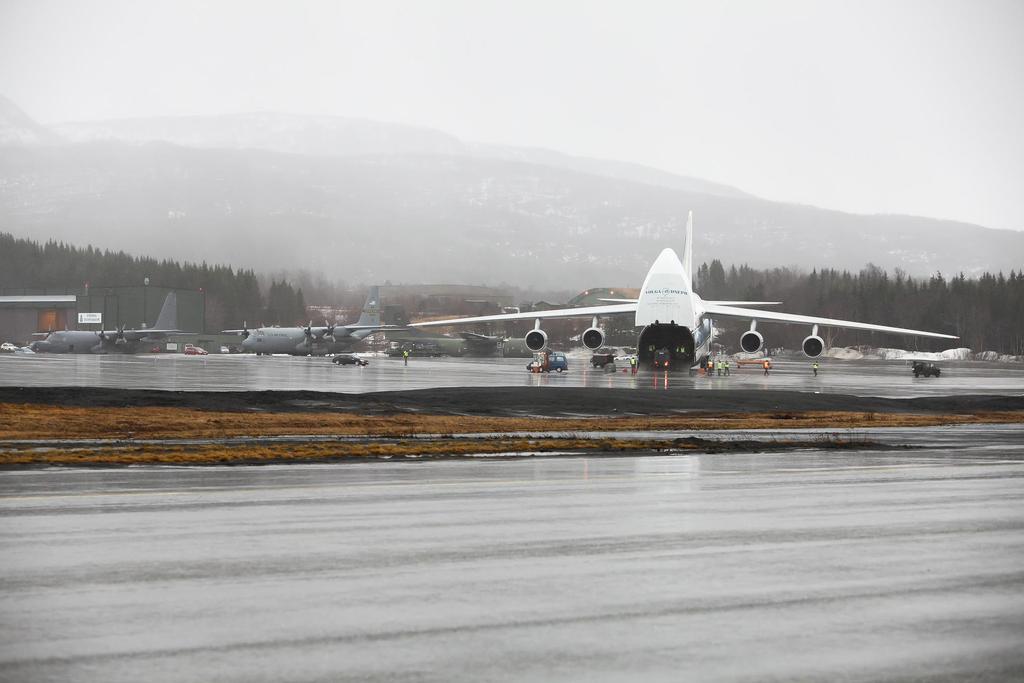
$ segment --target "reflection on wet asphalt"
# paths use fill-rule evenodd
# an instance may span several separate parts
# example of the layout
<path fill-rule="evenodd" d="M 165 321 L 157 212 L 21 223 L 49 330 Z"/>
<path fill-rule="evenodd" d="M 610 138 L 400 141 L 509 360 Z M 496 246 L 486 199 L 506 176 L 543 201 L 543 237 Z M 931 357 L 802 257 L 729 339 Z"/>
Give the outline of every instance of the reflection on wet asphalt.
<path fill-rule="evenodd" d="M 610 457 L 471 462 L 382 462 L 350 465 L 11 471 L 0 473 L 0 680 L 65 681 L 492 680 L 701 680 L 946 678 L 1012 679 L 1024 674 L 1024 464 L 1021 426 L 904 431 L 905 438 L 921 445 L 934 435 L 942 447 L 895 452 Z"/>
<path fill-rule="evenodd" d="M 335 366 L 326 358 L 238 355 L 185 356 L 177 354 L 124 356 L 120 355 L 4 355 L 0 355 L 0 386 L 89 386 L 123 388 L 220 391 L 235 390 L 309 390 L 354 393 L 459 386 L 587 386 L 597 388 L 649 388 L 690 391 L 697 389 L 796 390 L 888 397 L 928 396 L 958 394 L 1024 394 L 1024 366 L 1009 364 L 962 362 L 942 363 L 943 375 L 939 378 L 913 378 L 906 361 L 823 361 L 820 377 L 813 377 L 809 360 L 778 360 L 768 378 L 756 367 L 733 371 L 731 377 L 691 377 L 685 373 L 607 373 L 589 367 L 584 356 L 570 358 L 571 370 L 565 374 L 537 375 L 525 371 L 526 359 L 415 358 L 405 367 L 400 359 L 372 358 L 369 367 Z"/>

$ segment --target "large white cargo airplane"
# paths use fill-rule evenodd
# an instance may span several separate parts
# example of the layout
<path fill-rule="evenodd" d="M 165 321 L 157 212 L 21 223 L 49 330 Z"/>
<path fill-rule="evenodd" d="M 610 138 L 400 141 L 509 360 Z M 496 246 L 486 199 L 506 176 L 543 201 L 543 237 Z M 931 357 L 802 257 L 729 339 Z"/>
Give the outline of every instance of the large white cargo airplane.
<path fill-rule="evenodd" d="M 637 300 L 621 300 L 609 305 L 551 310 L 528 313 L 491 315 L 413 323 L 411 327 L 467 325 L 477 323 L 534 319 L 536 325 L 526 336 L 526 345 L 533 351 L 545 350 L 548 336 L 541 327 L 541 320 L 551 318 L 592 318 L 592 326 L 582 334 L 583 345 L 593 350 L 603 346 L 605 335 L 598 322 L 599 317 L 631 313 L 635 315 L 635 326 L 641 328 L 637 345 L 641 364 L 651 364 L 656 354 L 670 353 L 672 368 L 687 369 L 708 355 L 712 338 L 712 319 L 719 318 L 750 320 L 750 328 L 740 336 L 740 347 L 747 352 L 756 352 L 764 346 L 763 336 L 757 329 L 757 322 L 777 322 L 809 325 L 810 330 L 801 347 L 808 357 L 819 357 L 826 347 L 819 333 L 819 326 L 824 326 L 944 339 L 958 339 L 952 335 L 850 321 L 759 310 L 742 306 L 763 305 L 775 302 L 739 302 L 705 301 L 692 289 L 692 211 L 687 222 L 682 261 L 670 247 L 662 251 L 648 272 Z"/>

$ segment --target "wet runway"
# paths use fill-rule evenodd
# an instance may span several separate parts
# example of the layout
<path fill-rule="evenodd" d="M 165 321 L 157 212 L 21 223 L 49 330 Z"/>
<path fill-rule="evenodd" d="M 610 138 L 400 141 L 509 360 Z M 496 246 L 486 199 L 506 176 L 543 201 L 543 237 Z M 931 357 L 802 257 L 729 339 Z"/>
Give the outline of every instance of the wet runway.
<path fill-rule="evenodd" d="M 820 375 L 814 378 L 808 360 L 778 360 L 768 378 L 758 368 L 734 369 L 730 377 L 691 377 L 684 373 L 641 373 L 636 376 L 621 372 L 610 374 L 591 368 L 584 357 L 570 358 L 571 370 L 565 374 L 536 375 L 525 371 L 526 359 L 503 359 L 415 358 L 405 367 L 400 359 L 372 358 L 369 367 L 335 366 L 326 358 L 236 355 L 198 357 L 179 355 L 4 355 L 0 355 L 0 386 L 89 386 L 119 388 L 220 391 L 249 390 L 307 390 L 355 393 L 458 386 L 589 386 L 597 388 L 650 388 L 689 391 L 704 389 L 775 389 L 901 398 L 906 397 L 963 394 L 1024 395 L 1024 365 L 968 362 L 942 363 L 942 378 L 913 378 L 906 361 L 851 361 L 823 360 Z"/>
<path fill-rule="evenodd" d="M 871 679 L 1006 680 L 1024 677 L 1024 426 L 906 430 L 890 433 L 891 441 L 938 446 L 908 451 L 551 459 L 178 469 L 34 470 L 0 472 L 0 679 L 7 681 L 554 680 L 658 680 Z"/>

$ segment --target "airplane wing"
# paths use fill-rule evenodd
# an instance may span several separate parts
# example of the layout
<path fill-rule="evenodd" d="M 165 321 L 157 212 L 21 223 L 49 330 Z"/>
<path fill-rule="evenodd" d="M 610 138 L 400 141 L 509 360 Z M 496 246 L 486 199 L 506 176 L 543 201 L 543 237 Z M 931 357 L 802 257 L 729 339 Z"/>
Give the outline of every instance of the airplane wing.
<path fill-rule="evenodd" d="M 779 301 L 705 301 L 704 304 L 711 304 L 721 306 L 774 306 L 783 304 Z"/>
<path fill-rule="evenodd" d="M 596 316 L 630 313 L 635 313 L 638 304 L 634 302 L 609 305 L 549 310 L 524 313 L 490 315 L 411 323 L 409 327 L 445 326 L 491 322 L 556 318 L 588 318 Z"/>
<path fill-rule="evenodd" d="M 709 302 L 704 302 L 705 315 L 718 318 L 734 318 L 759 321 L 827 326 L 831 327 L 925 337 L 949 339 L 959 339 L 956 336 L 925 331 L 834 319 L 742 308 Z"/>
<path fill-rule="evenodd" d="M 459 335 L 464 339 L 468 341 L 483 342 L 496 342 L 501 340 L 502 336 L 492 336 L 474 333 L 472 332 L 460 332 Z"/>
<path fill-rule="evenodd" d="M 708 301 L 707 304 L 711 304 L 733 306 L 772 306 L 779 305 L 783 302 L 775 301 Z M 636 303 L 638 299 L 622 299 L 600 298 L 598 301 L 614 303 Z"/>
<path fill-rule="evenodd" d="M 123 334 L 125 339 L 131 341 L 138 341 L 149 338 L 160 338 L 169 334 L 182 332 L 181 330 L 161 329 L 147 329 L 143 330 L 125 330 Z M 116 331 L 110 334 L 117 336 Z"/>

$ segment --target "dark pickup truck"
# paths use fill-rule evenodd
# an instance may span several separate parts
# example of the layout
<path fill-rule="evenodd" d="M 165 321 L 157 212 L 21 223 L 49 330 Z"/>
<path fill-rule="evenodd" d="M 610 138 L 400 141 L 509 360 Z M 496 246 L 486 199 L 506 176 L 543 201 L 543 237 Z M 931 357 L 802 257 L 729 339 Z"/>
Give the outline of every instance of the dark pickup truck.
<path fill-rule="evenodd" d="M 921 361 L 914 361 L 912 364 L 912 370 L 914 377 L 940 377 L 941 370 L 933 363 L 928 363 Z"/>

